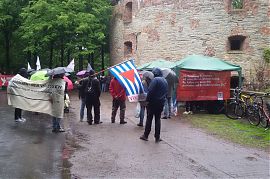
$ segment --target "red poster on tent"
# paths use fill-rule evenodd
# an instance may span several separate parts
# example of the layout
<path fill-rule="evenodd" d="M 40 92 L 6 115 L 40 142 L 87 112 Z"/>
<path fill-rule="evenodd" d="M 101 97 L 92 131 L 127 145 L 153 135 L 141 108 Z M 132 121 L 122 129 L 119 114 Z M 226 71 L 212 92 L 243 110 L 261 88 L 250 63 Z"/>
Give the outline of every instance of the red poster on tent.
<path fill-rule="evenodd" d="M 15 76 L 13 75 L 0 75 L 0 87 L 4 86 L 8 86 L 8 81 L 13 77 Z"/>
<path fill-rule="evenodd" d="M 230 71 L 195 71 L 181 70 L 179 74 L 179 81 L 177 91 L 177 100 L 180 101 L 189 101 L 210 100 L 225 100 L 230 98 Z"/>

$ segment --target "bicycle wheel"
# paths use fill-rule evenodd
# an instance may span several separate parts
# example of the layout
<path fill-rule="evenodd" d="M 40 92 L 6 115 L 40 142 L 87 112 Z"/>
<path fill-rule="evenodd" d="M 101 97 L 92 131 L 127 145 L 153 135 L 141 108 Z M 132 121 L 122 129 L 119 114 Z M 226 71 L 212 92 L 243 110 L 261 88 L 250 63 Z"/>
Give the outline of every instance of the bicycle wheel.
<path fill-rule="evenodd" d="M 240 103 L 232 102 L 228 104 L 226 108 L 225 115 L 229 118 L 234 119 L 238 119 L 242 117 L 244 113 L 244 111 L 241 105 L 238 104 Z"/>
<path fill-rule="evenodd" d="M 260 114 L 260 125 L 265 128 L 267 128 L 269 124 L 269 121 L 264 111 L 263 110 Z"/>
<path fill-rule="evenodd" d="M 247 110 L 247 117 L 250 124 L 253 125 L 258 126 L 260 122 L 260 115 L 258 109 L 256 109 L 253 107 L 249 107 Z"/>

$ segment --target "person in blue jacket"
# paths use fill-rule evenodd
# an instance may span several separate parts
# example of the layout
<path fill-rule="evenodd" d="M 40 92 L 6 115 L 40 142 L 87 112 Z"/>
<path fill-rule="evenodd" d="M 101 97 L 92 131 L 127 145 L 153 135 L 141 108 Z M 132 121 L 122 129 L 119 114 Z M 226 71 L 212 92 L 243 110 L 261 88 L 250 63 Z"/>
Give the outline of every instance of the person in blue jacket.
<path fill-rule="evenodd" d="M 154 78 L 150 83 L 146 100 L 148 104 L 147 107 L 147 112 L 148 110 L 146 124 L 144 134 L 139 138 L 146 141 L 147 141 L 151 130 L 152 122 L 154 115 L 155 117 L 155 141 L 158 142 L 162 141 L 160 137 L 161 120 L 160 120 L 164 105 L 165 99 L 168 93 L 168 84 L 164 77 L 162 77 L 162 72 L 160 68 L 154 68 L 152 71 L 154 75 Z"/>

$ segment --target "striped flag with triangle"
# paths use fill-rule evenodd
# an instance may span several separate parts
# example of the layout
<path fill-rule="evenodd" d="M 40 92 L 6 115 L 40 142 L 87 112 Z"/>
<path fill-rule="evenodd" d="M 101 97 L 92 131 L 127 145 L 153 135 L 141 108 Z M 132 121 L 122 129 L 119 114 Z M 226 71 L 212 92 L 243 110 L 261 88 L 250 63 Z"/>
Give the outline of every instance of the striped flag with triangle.
<path fill-rule="evenodd" d="M 131 59 L 122 63 L 109 68 L 110 73 L 118 80 L 121 85 L 125 90 L 127 96 L 130 102 L 138 102 L 138 97 L 140 93 L 143 88 L 143 86 L 139 75 L 134 64 L 134 59 Z"/>

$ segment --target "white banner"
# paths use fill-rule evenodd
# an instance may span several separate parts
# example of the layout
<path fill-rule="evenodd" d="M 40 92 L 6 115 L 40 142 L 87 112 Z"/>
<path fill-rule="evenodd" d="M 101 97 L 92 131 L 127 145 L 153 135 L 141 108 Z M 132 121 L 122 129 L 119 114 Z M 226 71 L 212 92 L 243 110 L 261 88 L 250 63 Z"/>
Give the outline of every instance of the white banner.
<path fill-rule="evenodd" d="M 58 118 L 63 118 L 64 108 L 64 95 L 65 81 L 61 79 L 54 79 L 38 81 L 32 81 L 25 78 L 19 75 L 15 75 L 9 82 L 7 90 L 8 100 L 8 104 L 13 106 L 13 107 L 22 109 L 24 110 L 45 113 Z"/>

